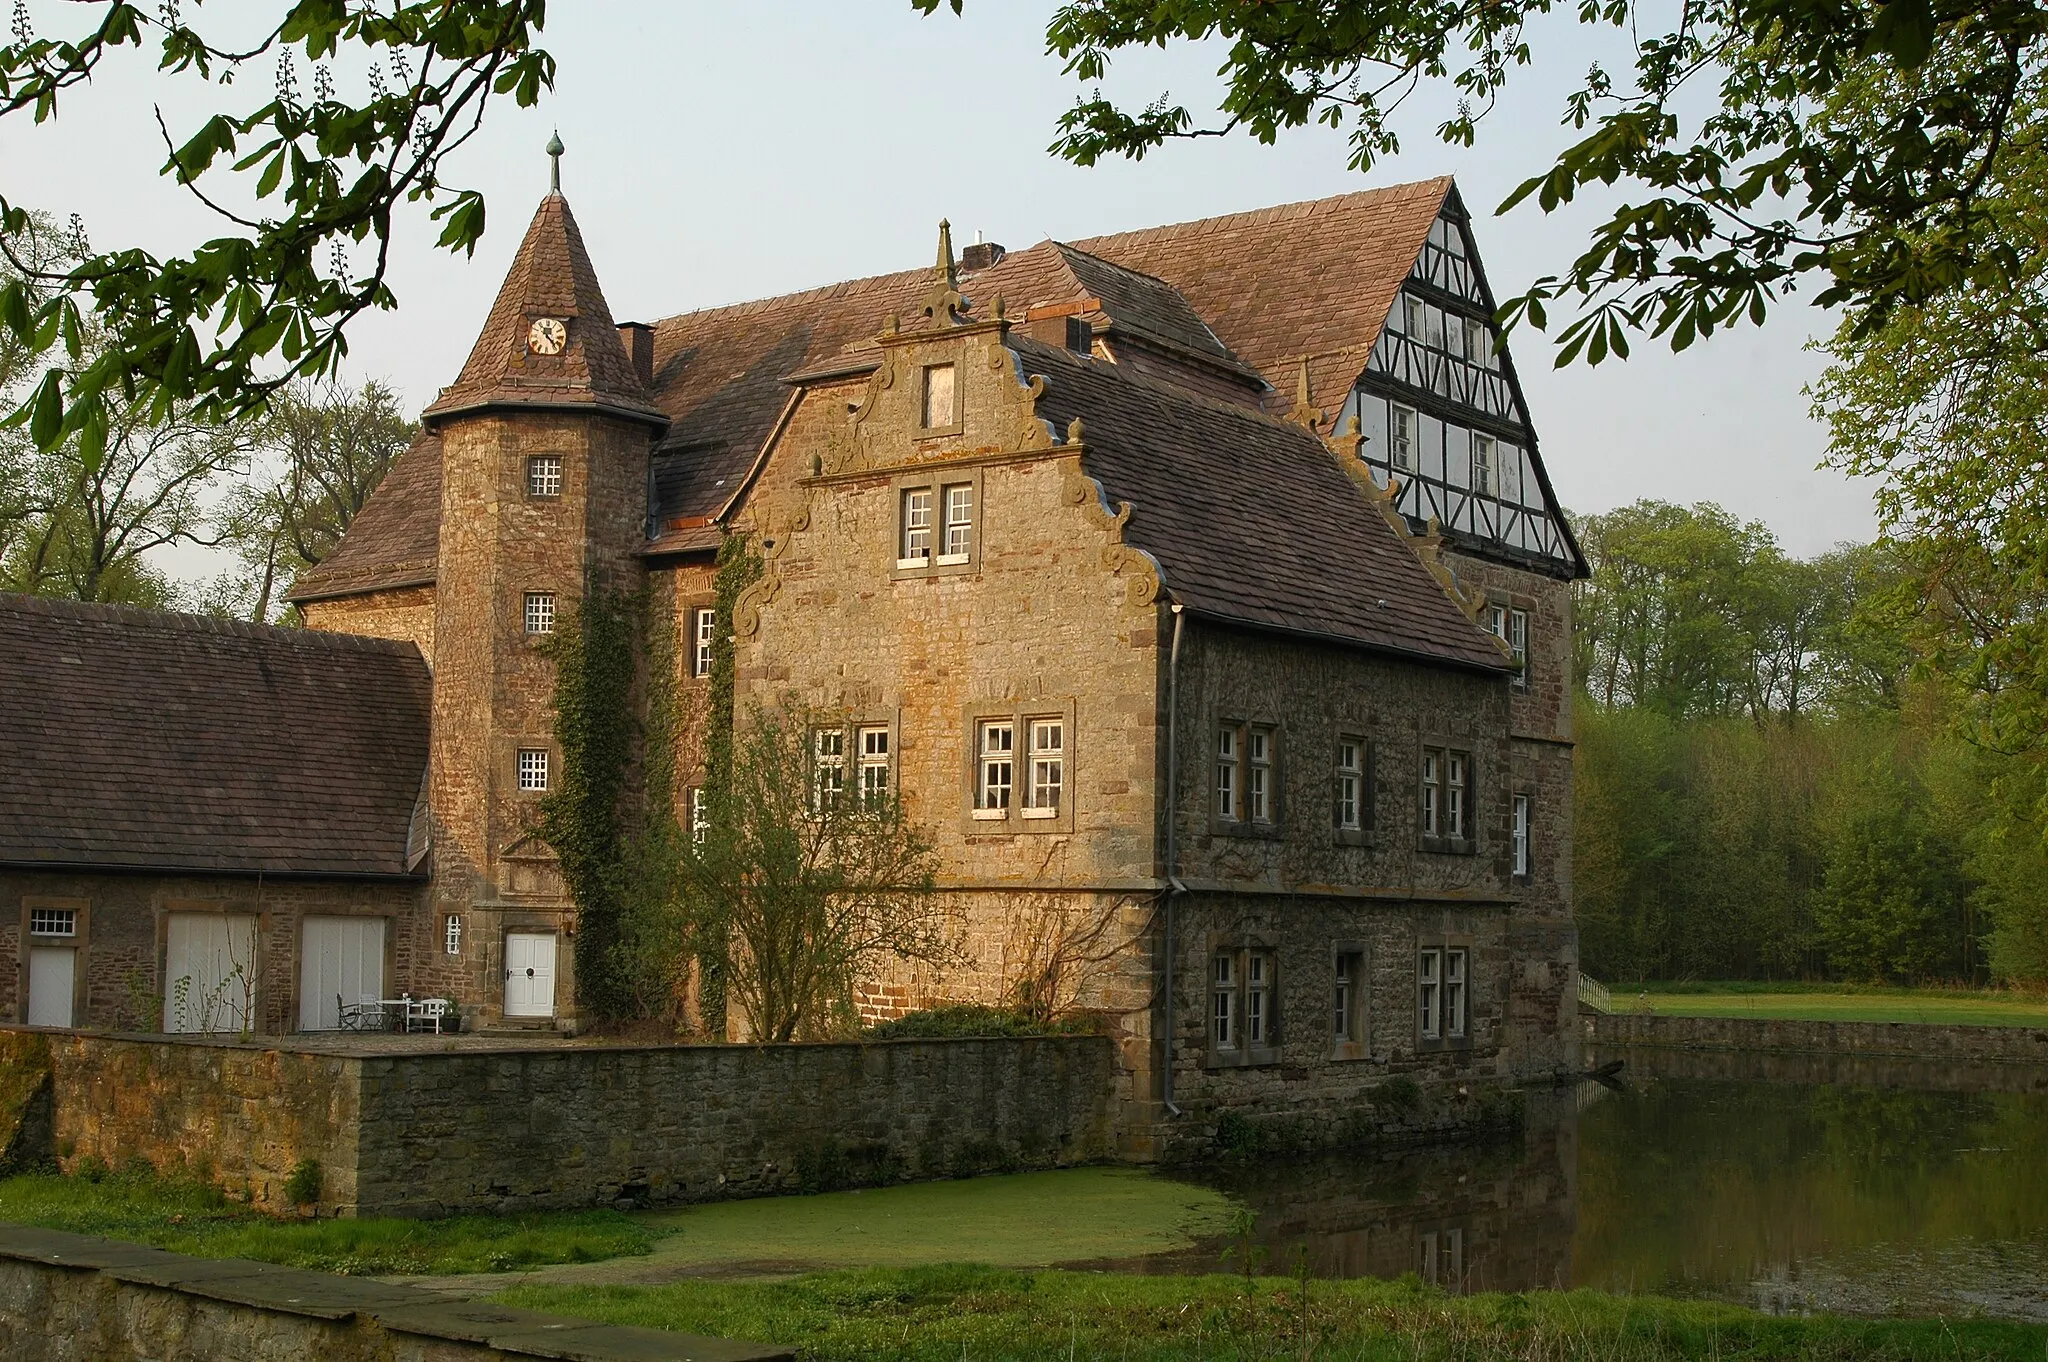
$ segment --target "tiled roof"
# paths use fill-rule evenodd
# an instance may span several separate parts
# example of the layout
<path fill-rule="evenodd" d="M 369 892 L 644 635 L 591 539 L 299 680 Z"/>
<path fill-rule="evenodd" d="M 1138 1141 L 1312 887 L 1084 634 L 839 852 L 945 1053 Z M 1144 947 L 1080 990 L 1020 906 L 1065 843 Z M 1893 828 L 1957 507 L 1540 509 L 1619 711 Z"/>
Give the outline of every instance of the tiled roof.
<path fill-rule="evenodd" d="M 1346 640 L 1372 647 L 1497 670 L 1505 668 L 1500 650 L 1450 599 L 1445 590 L 1350 479 L 1318 436 L 1269 416 L 1195 395 L 1112 364 L 1012 336 L 1024 370 L 1049 379 L 1038 412 L 1063 431 L 1076 416 L 1084 419 L 1084 470 L 1101 482 L 1112 506 L 1126 500 L 1133 506 L 1123 541 L 1157 560 L 1167 592 L 1191 611 L 1250 625 Z"/>
<path fill-rule="evenodd" d="M 0 762 L 0 864 L 342 876 L 405 875 L 407 836 L 428 760 L 430 685 L 426 664 L 413 644 L 23 596 L 0 596 L 0 714 L 6 715 L 6 759 Z"/>
<path fill-rule="evenodd" d="M 1280 406 L 1292 404 L 1299 358 L 1309 356 L 1312 398 L 1331 422 L 1365 364 L 1393 302 L 1453 184 L 1449 176 L 1191 222 L 1086 239 L 1073 243 L 1077 248 L 1164 281 L 1179 292 L 1226 346 L 1265 375 Z"/>
<path fill-rule="evenodd" d="M 441 505 L 441 443 L 438 436 L 424 430 L 395 461 L 354 520 L 336 550 L 325 561 L 299 575 L 287 595 L 288 600 L 300 601 L 429 583 L 435 578 Z"/>
<path fill-rule="evenodd" d="M 1085 316 L 1140 339 L 1162 342 L 1228 375 L 1264 374 L 1270 408 L 1293 402 L 1299 358 L 1309 354 L 1313 399 L 1333 422 L 1452 183 L 1445 178 L 1070 243 L 1043 242 L 962 278 L 962 289 L 984 310 L 1000 292 L 1013 318 L 1095 300 Z M 739 490 L 792 396 L 785 378 L 854 358 L 891 312 L 910 317 L 933 277 L 929 267 L 856 280 L 798 293 L 674 316 L 654 324 L 654 402 L 672 422 L 653 459 L 655 544 L 724 509 Z M 438 509 L 438 467 L 431 486 L 424 470 L 400 483 L 396 469 L 332 560 L 307 579 L 314 592 L 377 589 L 430 566 Z M 517 260 L 462 378 L 430 412 L 477 398 L 485 382 L 523 353 L 528 269 Z M 549 242 L 599 310 L 604 303 L 565 202 L 545 201 L 520 255 L 523 262 Z M 636 383 L 606 313 L 603 327 L 571 328 L 594 339 L 609 384 Z M 491 391 L 536 392 L 495 380 Z M 536 306 L 560 306 L 544 292 Z"/>
<path fill-rule="evenodd" d="M 497 403 L 600 406 L 632 414 L 660 417 L 625 351 L 567 200 L 553 193 L 541 202 L 461 375 L 425 411 L 427 420 L 473 406 Z M 560 353 L 548 356 L 528 351 L 528 334 L 533 321 L 547 316 L 568 321 L 567 343 Z"/>

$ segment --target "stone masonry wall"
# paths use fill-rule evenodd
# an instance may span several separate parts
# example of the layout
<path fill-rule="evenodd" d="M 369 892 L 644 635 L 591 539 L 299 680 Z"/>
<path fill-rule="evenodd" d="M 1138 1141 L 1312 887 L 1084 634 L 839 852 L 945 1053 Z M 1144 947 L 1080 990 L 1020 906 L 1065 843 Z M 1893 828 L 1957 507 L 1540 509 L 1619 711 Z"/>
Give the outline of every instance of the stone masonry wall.
<path fill-rule="evenodd" d="M 496 1362 L 519 1358 L 575 1358 L 583 1362 L 774 1362 L 795 1357 L 793 1349 L 644 1329 L 607 1326 L 480 1302 L 455 1301 L 419 1288 L 229 1259 L 200 1259 L 131 1244 L 19 1225 L 0 1225 L 0 1354 L 13 1362 L 213 1362 L 217 1359 L 318 1359 L 322 1362 Z"/>
<path fill-rule="evenodd" d="M 79 1026 L 137 1031 L 159 1030 L 165 1013 L 164 962 L 169 915 L 178 911 L 256 916 L 259 961 L 254 1002 L 258 1031 L 274 1035 L 296 1031 L 300 1015 L 300 938 L 308 916 L 372 916 L 386 919 L 386 987 L 431 996 L 429 970 L 439 948 L 434 928 L 422 911 L 425 889 L 420 883 L 289 880 L 229 877 L 0 871 L 0 1020 L 25 1019 L 29 944 L 63 946 L 77 950 L 73 1018 Z M 59 940 L 27 937 L 32 906 L 76 908 L 77 935 Z"/>
<path fill-rule="evenodd" d="M 116 1167 L 137 1157 L 163 1170 L 180 1169 L 218 1182 L 232 1193 L 273 1212 L 292 1209 L 282 1186 L 300 1160 L 313 1159 L 322 1166 L 322 1204 L 346 1206 L 356 1202 L 356 1140 L 360 1114 L 357 1061 L 342 1056 L 177 1037 L 148 1038 L 44 1031 L 49 1041 L 53 1152 L 68 1169 L 92 1158 Z"/>
<path fill-rule="evenodd" d="M 430 584 L 306 602 L 299 607 L 306 627 L 326 631 L 412 641 L 430 663 L 434 656 L 435 588 Z"/>
<path fill-rule="evenodd" d="M 1094 1161 L 1114 1155 L 1116 1058 L 1110 1041 L 1095 1037 L 880 1042 L 875 1044 L 623 1047 L 579 1045 L 442 1049 L 366 1041 L 344 1052 L 283 1043 L 269 1047 L 50 1031 L 54 1150 L 69 1166 L 86 1157 L 203 1169 L 262 1205 L 283 1210 L 282 1181 L 303 1157 L 323 1166 L 322 1212 L 349 1215 L 422 1215 L 692 1201 Z"/>
<path fill-rule="evenodd" d="M 1685 1017 L 1644 1014 L 1617 1014 L 1587 1018 L 1588 1042 L 1604 1047 L 1667 1047 L 1698 1050 L 1730 1050 L 1828 1055 L 1893 1056 L 1973 1062 L 2003 1062 L 2048 1066 L 2048 1028 L 1783 1020 L 1734 1017 Z"/>

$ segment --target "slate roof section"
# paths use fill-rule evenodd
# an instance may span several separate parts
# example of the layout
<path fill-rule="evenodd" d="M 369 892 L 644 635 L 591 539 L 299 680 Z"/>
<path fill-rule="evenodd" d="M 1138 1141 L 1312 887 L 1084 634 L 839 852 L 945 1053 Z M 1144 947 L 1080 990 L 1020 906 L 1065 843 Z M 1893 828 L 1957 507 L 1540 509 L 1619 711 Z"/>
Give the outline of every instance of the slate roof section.
<path fill-rule="evenodd" d="M 1403 281 L 1409 274 L 1454 182 L 1448 176 L 1423 181 L 1178 224 L 1081 240 L 1074 247 L 1171 284 L 1231 351 L 1259 370 L 1274 387 L 1273 404 L 1292 405 L 1299 359 L 1309 356 L 1312 400 L 1326 412 L 1326 430 L 1365 364 Z"/>
<path fill-rule="evenodd" d="M 626 353 L 566 198 L 552 193 L 541 202 L 462 373 L 423 413 L 427 421 L 461 410 L 498 404 L 597 407 L 659 423 L 662 419 Z M 568 339 L 563 351 L 553 356 L 528 352 L 528 334 L 533 321 L 544 316 L 568 320 Z"/>
<path fill-rule="evenodd" d="M 1440 583 L 1370 504 L 1317 436 L 1264 414 L 1204 398 L 1106 362 L 1012 336 L 1024 373 L 1046 375 L 1049 384 L 1037 410 L 1063 432 L 1076 416 L 1084 420 L 1083 470 L 1100 481 L 1111 504 L 1132 503 L 1123 541 L 1156 559 L 1167 591 L 1190 611 L 1220 619 L 1496 671 L 1508 666 L 1497 646 L 1452 601 Z"/>
<path fill-rule="evenodd" d="M 428 668 L 413 644 L 35 597 L 0 595 L 0 713 L 7 716 L 7 759 L 0 763 L 0 865 L 346 877 L 405 877 L 408 832 L 427 766 L 430 687 Z"/>
<path fill-rule="evenodd" d="M 387 471 L 330 557 L 297 577 L 285 599 L 298 603 L 364 592 L 430 584 L 435 580 L 441 507 L 442 454 L 439 436 L 423 430 Z"/>

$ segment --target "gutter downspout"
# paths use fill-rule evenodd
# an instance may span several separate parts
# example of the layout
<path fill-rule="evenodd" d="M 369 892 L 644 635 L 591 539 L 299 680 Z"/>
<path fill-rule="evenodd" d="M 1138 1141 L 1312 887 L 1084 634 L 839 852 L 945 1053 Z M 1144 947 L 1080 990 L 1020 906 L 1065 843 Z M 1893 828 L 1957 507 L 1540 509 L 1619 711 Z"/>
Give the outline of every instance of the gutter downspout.
<path fill-rule="evenodd" d="M 1181 604 L 1172 604 L 1173 630 L 1169 659 L 1165 867 L 1168 886 L 1164 922 L 1164 996 L 1166 1020 L 1162 1083 L 1163 1106 L 1171 1117 L 1183 1114 L 1173 1101 L 1174 1094 L 1176 1018 L 1174 1000 L 1174 963 L 1176 955 L 1175 903 L 1178 896 L 1188 891 L 1178 876 L 1177 835 L 1178 812 L 1177 681 L 1184 620 Z"/>

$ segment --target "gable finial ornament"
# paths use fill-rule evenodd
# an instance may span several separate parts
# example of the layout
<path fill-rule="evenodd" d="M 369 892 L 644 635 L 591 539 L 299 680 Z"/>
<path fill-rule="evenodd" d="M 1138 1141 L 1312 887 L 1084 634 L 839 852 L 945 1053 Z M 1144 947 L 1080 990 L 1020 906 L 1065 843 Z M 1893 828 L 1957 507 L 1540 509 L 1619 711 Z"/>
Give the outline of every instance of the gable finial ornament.
<path fill-rule="evenodd" d="M 1285 419 L 1290 422 L 1312 430 L 1320 426 L 1324 418 L 1324 413 L 1312 405 L 1308 355 L 1302 355 L 1299 361 L 1295 402 Z"/>
<path fill-rule="evenodd" d="M 952 246 L 949 221 L 943 218 L 939 225 L 939 238 L 935 267 L 938 278 L 922 303 L 922 313 L 933 320 L 956 326 L 962 324 L 964 319 L 959 315 L 972 304 L 959 292 L 957 269 Z"/>
<path fill-rule="evenodd" d="M 561 158 L 566 149 L 557 130 L 551 137 L 545 149 L 551 160 L 551 195 L 557 196 L 561 195 L 561 185 L 560 168 Z"/>

